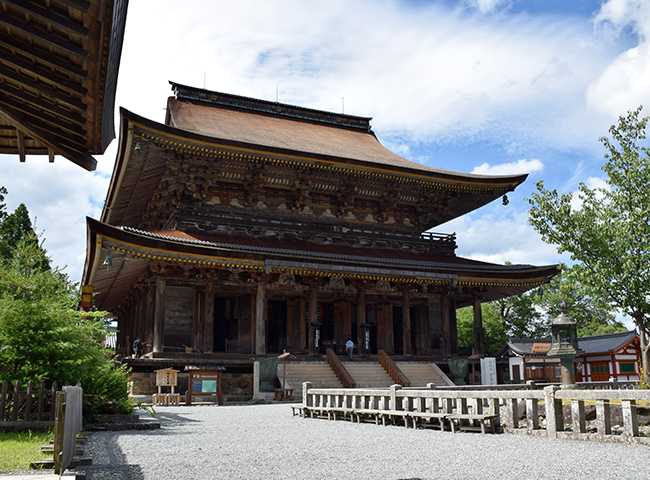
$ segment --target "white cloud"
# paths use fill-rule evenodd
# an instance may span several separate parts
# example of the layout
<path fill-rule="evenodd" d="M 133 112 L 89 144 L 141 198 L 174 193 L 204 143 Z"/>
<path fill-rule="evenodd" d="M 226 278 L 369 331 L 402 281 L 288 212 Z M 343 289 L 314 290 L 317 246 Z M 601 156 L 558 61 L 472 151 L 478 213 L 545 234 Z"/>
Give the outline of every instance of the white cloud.
<path fill-rule="evenodd" d="M 521 159 L 515 162 L 512 162 L 495 165 L 489 165 L 488 163 L 484 163 L 474 168 L 471 173 L 485 175 L 510 175 L 537 172 L 542 171 L 544 167 L 543 163 L 537 159 L 525 160 L 527 159 Z"/>
<path fill-rule="evenodd" d="M 638 39 L 638 44 L 619 55 L 591 84 L 587 91 L 587 101 L 590 108 L 607 114 L 612 118 L 616 118 L 629 110 L 633 110 L 640 105 L 648 102 L 650 95 L 650 37 L 650 3 L 645 0 L 610 0 L 603 4 L 600 10 L 594 19 L 595 26 L 609 32 L 619 33 L 628 28 L 632 30 Z"/>
<path fill-rule="evenodd" d="M 442 231 L 458 232 L 458 255 L 476 260 L 499 264 L 510 262 L 514 264 L 522 264 L 545 265 L 569 261 L 568 257 L 559 255 L 555 247 L 543 242 L 538 234 L 527 222 L 528 215 L 527 211 L 511 209 L 497 205 L 493 208 L 488 208 L 489 212 L 482 215 L 478 213 L 465 216 L 454 220 L 442 226 Z"/>

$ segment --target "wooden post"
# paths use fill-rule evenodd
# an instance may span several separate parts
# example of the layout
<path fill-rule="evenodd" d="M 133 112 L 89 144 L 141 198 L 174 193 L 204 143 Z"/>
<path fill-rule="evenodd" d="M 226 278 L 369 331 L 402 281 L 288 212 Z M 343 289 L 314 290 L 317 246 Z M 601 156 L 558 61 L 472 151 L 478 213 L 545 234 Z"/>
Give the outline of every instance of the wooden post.
<path fill-rule="evenodd" d="M 39 391 L 38 403 L 37 412 L 37 420 L 39 421 L 43 420 L 44 403 L 45 397 L 45 385 L 43 381 L 40 382 Z"/>
<path fill-rule="evenodd" d="M 156 280 L 156 287 L 154 313 L 154 328 L 153 351 L 155 353 L 163 351 L 164 345 L 164 322 L 165 284 L 165 279 L 157 275 Z M 125 346 L 130 350 L 132 345 Z"/>
<path fill-rule="evenodd" d="M 214 305 L 215 301 L 214 296 L 214 285 L 212 281 L 207 282 L 204 300 L 202 347 L 204 352 L 212 353 L 214 349 Z"/>
<path fill-rule="evenodd" d="M 265 283 L 260 282 L 257 286 L 256 303 L 256 338 L 255 353 L 260 354 L 266 354 L 266 298 Z"/>
<path fill-rule="evenodd" d="M 362 349 L 363 341 L 363 329 L 362 325 L 366 324 L 366 303 L 365 290 L 362 288 L 360 288 L 357 293 L 357 343 L 359 346 L 358 353 L 367 353 Z"/>
<path fill-rule="evenodd" d="M 8 384 L 6 380 L 4 380 L 2 384 L 2 389 L 0 393 L 0 421 L 5 421 L 6 404 L 8 388 Z"/>
<path fill-rule="evenodd" d="M 309 326 L 309 352 L 310 356 L 315 354 L 314 339 L 314 329 L 312 324 L 318 321 L 318 312 L 317 291 L 315 287 L 311 287 L 309 290 L 309 320 L 308 318 Z"/>
<path fill-rule="evenodd" d="M 484 335 L 482 314 L 481 303 L 477 296 L 477 298 L 475 298 L 473 303 L 474 325 L 474 349 L 476 354 L 485 355 L 484 340 Z"/>
<path fill-rule="evenodd" d="M 62 459 L 64 439 L 65 411 L 65 402 L 66 394 L 63 392 L 56 392 L 55 411 L 55 425 L 54 446 L 53 450 L 54 470 L 55 474 L 61 475 L 62 471 Z"/>
<path fill-rule="evenodd" d="M 29 380 L 26 395 L 24 414 L 24 420 L 30 422 L 31 418 L 33 387 L 33 381 Z"/>
<path fill-rule="evenodd" d="M 404 292 L 403 296 L 402 311 L 403 335 L 403 355 L 411 355 L 412 353 L 411 342 L 411 327 L 410 304 L 410 297 L 408 292 Z"/>
<path fill-rule="evenodd" d="M 17 379 L 14 385 L 13 403 L 13 407 L 12 420 L 16 422 L 18 418 L 18 414 L 20 406 L 20 384 L 18 380 Z"/>
<path fill-rule="evenodd" d="M 452 353 L 451 350 L 451 342 L 452 342 L 449 309 L 449 297 L 444 294 L 441 297 L 440 308 L 441 312 L 442 342 L 443 356 L 448 356 Z"/>

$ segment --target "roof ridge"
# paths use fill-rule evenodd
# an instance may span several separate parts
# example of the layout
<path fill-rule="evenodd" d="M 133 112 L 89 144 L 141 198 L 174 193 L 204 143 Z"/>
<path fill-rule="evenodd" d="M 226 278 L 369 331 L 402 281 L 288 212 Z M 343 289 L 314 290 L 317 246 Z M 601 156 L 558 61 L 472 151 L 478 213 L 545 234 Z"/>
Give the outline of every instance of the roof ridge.
<path fill-rule="evenodd" d="M 169 81 L 177 99 L 192 100 L 259 113 L 269 114 L 301 120 L 305 120 L 325 124 L 330 126 L 347 127 L 367 132 L 371 131 L 371 117 L 363 117 L 320 110 L 294 105 L 220 92 L 182 85 L 175 82 Z"/>

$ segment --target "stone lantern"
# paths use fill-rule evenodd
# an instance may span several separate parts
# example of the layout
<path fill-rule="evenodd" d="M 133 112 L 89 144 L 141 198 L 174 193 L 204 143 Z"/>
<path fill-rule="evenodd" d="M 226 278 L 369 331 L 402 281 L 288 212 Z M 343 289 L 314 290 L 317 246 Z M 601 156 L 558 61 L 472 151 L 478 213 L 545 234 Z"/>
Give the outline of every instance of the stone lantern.
<path fill-rule="evenodd" d="M 566 314 L 567 307 L 564 301 L 559 305 L 560 314 L 553 320 L 551 325 L 552 337 L 552 343 L 547 355 L 560 359 L 561 369 L 561 380 L 563 388 L 575 388 L 574 358 L 583 353 L 578 347 L 577 338 L 577 328 L 576 321 L 571 317 Z"/>

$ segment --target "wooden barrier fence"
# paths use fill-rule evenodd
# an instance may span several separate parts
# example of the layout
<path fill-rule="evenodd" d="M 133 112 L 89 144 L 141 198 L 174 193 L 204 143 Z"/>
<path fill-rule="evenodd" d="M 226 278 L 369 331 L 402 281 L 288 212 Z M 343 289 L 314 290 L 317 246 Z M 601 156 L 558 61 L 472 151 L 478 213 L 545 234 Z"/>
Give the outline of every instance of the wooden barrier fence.
<path fill-rule="evenodd" d="M 40 382 L 38 389 L 34 388 L 33 382 L 29 382 L 26 390 L 21 390 L 17 380 L 11 388 L 7 381 L 3 381 L 0 393 L 0 428 L 43 426 L 54 421 L 55 415 L 55 402 L 57 386 L 56 381 L 49 390 L 45 388 L 45 382 Z"/>
<path fill-rule="evenodd" d="M 293 408 L 304 416 L 362 421 L 369 420 L 382 424 L 400 422 L 407 426 L 436 426 L 442 429 L 449 427 L 452 431 L 479 429 L 484 433 L 488 430 L 495 432 L 500 430 L 510 433 L 521 433 L 559 438 L 650 444 L 650 437 L 639 435 L 637 401 L 650 405 L 650 390 L 636 390 L 608 389 L 598 390 L 564 389 L 553 385 L 539 389 L 499 390 L 442 389 L 431 385 L 427 388 L 413 389 L 394 385 L 387 389 L 316 389 L 306 382 L 303 386 L 303 405 Z M 612 427 L 611 406 L 614 402 L 621 405 L 623 423 L 622 432 L 615 432 Z M 594 404 L 596 412 L 595 430 L 588 430 L 585 419 L 585 404 Z M 563 404 L 571 405 L 571 419 L 566 425 Z M 520 422 L 519 411 L 520 402 L 526 403 L 525 419 Z"/>

